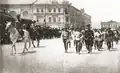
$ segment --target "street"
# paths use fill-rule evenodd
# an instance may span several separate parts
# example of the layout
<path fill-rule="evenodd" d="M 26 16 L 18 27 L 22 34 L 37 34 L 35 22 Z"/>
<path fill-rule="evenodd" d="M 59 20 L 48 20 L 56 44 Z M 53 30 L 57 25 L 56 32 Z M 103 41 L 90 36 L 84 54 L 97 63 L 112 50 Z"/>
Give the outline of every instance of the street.
<path fill-rule="evenodd" d="M 84 45 L 80 55 L 76 54 L 75 52 L 75 48 L 69 48 L 68 53 L 64 53 L 64 48 L 63 43 L 61 39 L 53 39 L 49 40 L 41 40 L 40 43 L 40 47 L 38 48 L 32 48 L 34 47 L 29 48 L 29 51 L 24 54 L 20 53 L 23 51 L 23 43 L 16 43 L 17 50 L 17 54 L 15 55 L 11 55 L 11 46 L 9 45 L 2 45 L 1 47 L 2 51 L 0 51 L 2 57 L 0 62 L 2 62 L 1 66 L 2 64 L 2 73 L 120 73 L 119 68 L 120 68 L 119 64 L 120 64 L 119 60 L 120 54 L 119 55 L 120 49 L 120 44 L 116 45 L 115 43 L 113 50 L 112 48 L 112 51 L 109 51 L 105 48 L 107 48 L 105 44 L 103 46 L 104 50 L 102 51 L 96 51 L 93 46 L 93 50 L 92 54 L 87 54 L 88 51 L 86 49 Z"/>

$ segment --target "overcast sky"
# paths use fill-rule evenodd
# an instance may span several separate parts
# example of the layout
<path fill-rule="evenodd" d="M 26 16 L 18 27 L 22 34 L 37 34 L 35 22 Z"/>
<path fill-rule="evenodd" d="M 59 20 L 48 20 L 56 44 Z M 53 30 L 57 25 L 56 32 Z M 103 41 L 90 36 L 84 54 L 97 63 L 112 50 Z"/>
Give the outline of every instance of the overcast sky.
<path fill-rule="evenodd" d="M 73 6 L 77 7 L 79 9 L 84 8 L 86 13 L 90 15 L 91 15 L 93 24 L 96 25 L 94 24 L 98 24 L 102 21 L 106 21 L 111 20 L 119 21 L 120 23 L 120 1 L 118 0 L 67 0 L 71 2 Z M 36 1 L 34 0 L 3 0 L 1 3 L 7 2 L 12 3 L 31 3 L 32 1 Z M 45 1 L 48 2 L 46 0 L 38 0 L 41 2 Z M 50 1 L 52 0 L 47 0 Z M 62 0 L 57 0 L 60 1 Z"/>

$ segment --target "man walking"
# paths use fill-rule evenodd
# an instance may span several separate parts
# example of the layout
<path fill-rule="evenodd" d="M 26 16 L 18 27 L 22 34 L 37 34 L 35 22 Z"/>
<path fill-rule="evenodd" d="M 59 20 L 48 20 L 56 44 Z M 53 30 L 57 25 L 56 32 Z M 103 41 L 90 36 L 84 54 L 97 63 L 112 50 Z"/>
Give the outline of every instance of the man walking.
<path fill-rule="evenodd" d="M 82 48 L 83 35 L 82 34 L 80 31 L 80 29 L 76 29 L 75 32 L 75 36 L 76 48 L 75 46 L 76 50 L 76 53 L 79 54 L 80 54 L 80 52 Z"/>
<path fill-rule="evenodd" d="M 67 29 L 66 27 L 62 33 L 62 37 L 64 45 L 65 51 L 67 54 L 68 47 L 68 43 L 69 35 L 69 31 Z"/>
<path fill-rule="evenodd" d="M 89 25 L 88 23 L 87 28 L 85 31 L 85 41 L 86 47 L 88 51 L 88 53 L 91 53 L 92 52 L 92 48 L 93 44 L 94 34 L 92 30 L 90 28 L 90 23 Z"/>
<path fill-rule="evenodd" d="M 107 44 L 108 49 L 109 51 L 112 47 L 113 49 L 113 40 L 114 34 L 112 30 L 110 29 L 112 28 L 108 28 L 107 35 L 106 34 Z"/>

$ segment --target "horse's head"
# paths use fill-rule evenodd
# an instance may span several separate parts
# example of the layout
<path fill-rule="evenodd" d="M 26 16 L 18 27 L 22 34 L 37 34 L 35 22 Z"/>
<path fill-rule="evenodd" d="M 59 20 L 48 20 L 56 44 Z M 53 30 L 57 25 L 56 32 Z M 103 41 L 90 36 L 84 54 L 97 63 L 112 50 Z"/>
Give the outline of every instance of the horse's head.
<path fill-rule="evenodd" d="M 12 22 L 8 21 L 6 24 L 6 28 L 4 29 L 7 29 L 11 26 Z"/>

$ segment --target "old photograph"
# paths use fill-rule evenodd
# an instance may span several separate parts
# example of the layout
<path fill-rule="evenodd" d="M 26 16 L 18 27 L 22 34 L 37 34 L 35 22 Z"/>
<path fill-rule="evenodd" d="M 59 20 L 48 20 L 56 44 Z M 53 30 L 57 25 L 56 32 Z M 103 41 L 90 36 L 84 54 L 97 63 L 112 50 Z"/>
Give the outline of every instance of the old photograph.
<path fill-rule="evenodd" d="M 0 73 L 120 73 L 120 41 L 119 43 L 120 37 L 120 1 L 118 0 L 0 0 Z"/>

